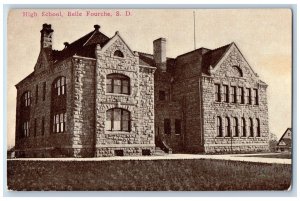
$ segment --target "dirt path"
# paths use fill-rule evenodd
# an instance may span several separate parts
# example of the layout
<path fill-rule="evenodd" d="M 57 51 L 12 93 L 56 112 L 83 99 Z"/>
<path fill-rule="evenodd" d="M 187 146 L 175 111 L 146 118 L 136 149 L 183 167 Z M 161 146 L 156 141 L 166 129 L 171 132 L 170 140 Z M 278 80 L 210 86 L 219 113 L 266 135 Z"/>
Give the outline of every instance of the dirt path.
<path fill-rule="evenodd" d="M 290 159 L 271 158 L 267 158 L 259 157 L 261 155 L 268 155 L 265 153 L 261 153 L 263 154 L 237 154 L 215 155 L 209 155 L 187 154 L 171 154 L 160 156 L 130 156 L 114 157 L 110 157 L 88 158 L 31 158 L 7 159 L 10 160 L 21 160 L 44 161 L 100 161 L 121 160 L 165 160 L 192 159 L 209 159 L 224 160 L 239 161 L 243 161 L 259 163 L 264 163 L 287 164 L 291 164 L 292 160 Z M 252 157 L 247 157 L 247 156 L 251 156 Z"/>

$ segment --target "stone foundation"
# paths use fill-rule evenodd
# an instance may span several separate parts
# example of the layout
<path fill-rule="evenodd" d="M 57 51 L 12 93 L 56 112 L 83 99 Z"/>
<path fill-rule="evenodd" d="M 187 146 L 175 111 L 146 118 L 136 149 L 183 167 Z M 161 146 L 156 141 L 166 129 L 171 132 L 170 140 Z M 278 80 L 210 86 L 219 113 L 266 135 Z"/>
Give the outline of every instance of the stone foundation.
<path fill-rule="evenodd" d="M 208 145 L 204 147 L 205 151 L 205 153 L 238 153 L 257 152 L 265 152 L 269 151 L 269 147 L 268 144 L 264 145 L 246 144 L 248 145 L 234 145 L 233 143 L 232 147 L 230 144 L 223 144 L 219 145 L 213 145 L 215 146 Z"/>
<path fill-rule="evenodd" d="M 149 155 L 153 155 L 155 151 L 155 146 L 150 147 L 148 146 L 144 147 L 109 147 L 97 148 L 96 153 L 96 157 L 102 157 L 119 156 L 136 156 Z"/>

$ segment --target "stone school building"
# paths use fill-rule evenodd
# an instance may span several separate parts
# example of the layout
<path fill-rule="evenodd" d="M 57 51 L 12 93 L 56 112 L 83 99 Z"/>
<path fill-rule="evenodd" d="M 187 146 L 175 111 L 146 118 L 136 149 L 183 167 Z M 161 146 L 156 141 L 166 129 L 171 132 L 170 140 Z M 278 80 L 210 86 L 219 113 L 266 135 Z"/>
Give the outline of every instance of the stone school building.
<path fill-rule="evenodd" d="M 40 52 L 33 72 L 17 84 L 16 129 L 16 157 L 93 157 L 108 156 L 153 155 L 159 150 L 170 153 L 216 153 L 261 151 L 268 150 L 269 129 L 268 124 L 267 86 L 253 70 L 247 62 L 234 42 L 215 49 L 200 48 L 173 58 L 166 57 L 166 39 L 160 38 L 153 41 L 153 54 L 132 51 L 118 31 L 111 38 L 101 33 L 99 25 L 95 25 L 92 31 L 72 43 L 65 42 L 63 50 L 54 50 L 52 47 L 54 31 L 50 24 L 43 24 L 41 32 L 40 45 Z"/>

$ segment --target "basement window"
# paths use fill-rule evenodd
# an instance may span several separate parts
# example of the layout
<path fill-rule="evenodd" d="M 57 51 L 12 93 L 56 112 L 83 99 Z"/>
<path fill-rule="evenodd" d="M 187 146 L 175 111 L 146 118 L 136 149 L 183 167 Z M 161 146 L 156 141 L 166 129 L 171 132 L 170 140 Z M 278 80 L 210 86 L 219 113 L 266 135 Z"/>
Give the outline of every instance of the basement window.
<path fill-rule="evenodd" d="M 142 149 L 142 155 L 145 156 L 150 156 L 151 154 L 150 150 L 148 149 Z"/>
<path fill-rule="evenodd" d="M 122 150 L 115 150 L 114 153 L 115 156 L 124 156 L 124 151 Z"/>

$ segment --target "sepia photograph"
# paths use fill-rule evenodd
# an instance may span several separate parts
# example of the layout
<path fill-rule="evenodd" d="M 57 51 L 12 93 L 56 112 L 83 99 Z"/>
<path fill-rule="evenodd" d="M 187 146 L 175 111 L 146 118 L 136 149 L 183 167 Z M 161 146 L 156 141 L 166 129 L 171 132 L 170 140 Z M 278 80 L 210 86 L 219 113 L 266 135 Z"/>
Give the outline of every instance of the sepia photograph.
<path fill-rule="evenodd" d="M 11 192 L 22 191 L 281 191 L 292 191 L 293 130 L 292 125 L 292 67 L 293 10 L 288 8 L 170 9 L 110 9 L 106 8 L 64 9 L 13 8 L 8 11 L 7 24 L 7 146 L 7 190 Z"/>

